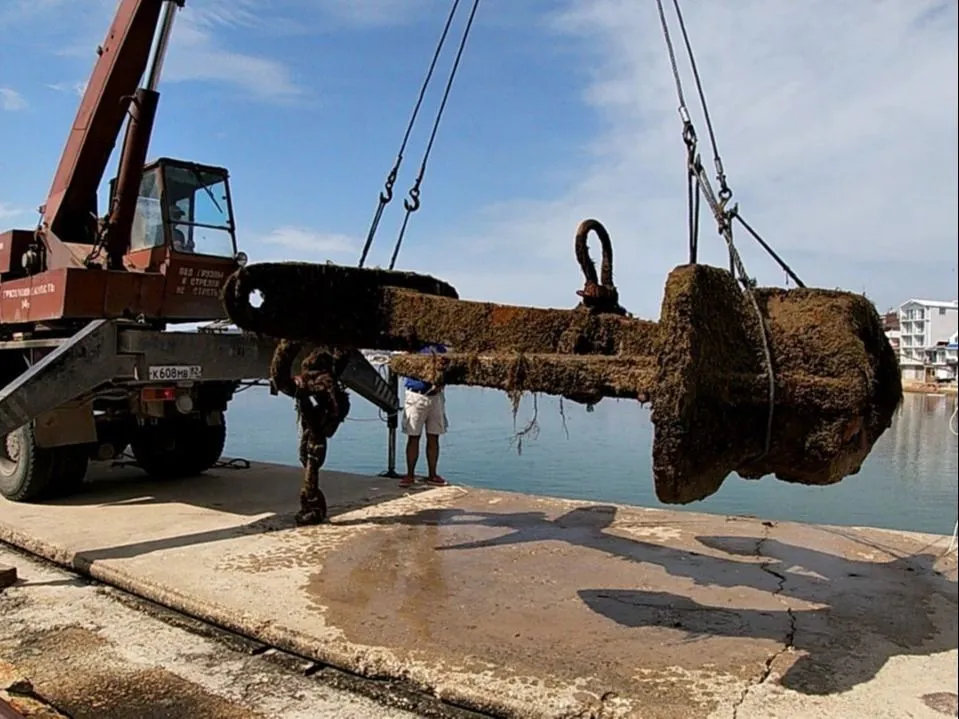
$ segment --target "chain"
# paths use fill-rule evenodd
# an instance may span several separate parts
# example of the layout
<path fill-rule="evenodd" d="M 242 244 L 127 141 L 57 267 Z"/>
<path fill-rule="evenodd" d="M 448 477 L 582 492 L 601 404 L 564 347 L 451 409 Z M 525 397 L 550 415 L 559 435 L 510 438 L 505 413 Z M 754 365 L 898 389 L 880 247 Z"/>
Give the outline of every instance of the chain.
<path fill-rule="evenodd" d="M 299 459 L 304 470 L 300 493 L 301 508 L 296 517 L 296 523 L 302 525 L 323 523 L 327 518 L 328 510 L 325 496 L 319 486 L 319 473 L 327 456 L 327 443 L 347 417 L 350 407 L 349 396 L 338 379 L 349 356 L 330 352 L 322 348 L 312 349 L 302 362 L 299 375 L 292 375 L 292 363 L 302 349 L 302 344 L 282 340 L 277 346 L 270 367 L 271 395 L 280 392 L 294 399 L 300 427 Z"/>

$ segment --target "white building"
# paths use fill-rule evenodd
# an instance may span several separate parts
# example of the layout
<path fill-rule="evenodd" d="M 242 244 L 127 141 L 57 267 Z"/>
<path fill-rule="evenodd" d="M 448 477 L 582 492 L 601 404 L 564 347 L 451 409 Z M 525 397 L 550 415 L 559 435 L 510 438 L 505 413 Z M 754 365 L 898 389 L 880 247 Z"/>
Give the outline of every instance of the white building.
<path fill-rule="evenodd" d="M 890 343 L 891 347 L 898 356 L 900 355 L 900 351 L 901 333 L 899 329 L 885 329 L 885 334 Z"/>
<path fill-rule="evenodd" d="M 954 342 L 959 325 L 959 301 L 938 301 L 911 299 L 899 306 L 899 359 L 903 380 L 929 382 L 954 380 L 956 376 L 956 365 L 948 362 L 949 356 L 955 357 L 955 350 L 948 347 L 950 342 Z"/>

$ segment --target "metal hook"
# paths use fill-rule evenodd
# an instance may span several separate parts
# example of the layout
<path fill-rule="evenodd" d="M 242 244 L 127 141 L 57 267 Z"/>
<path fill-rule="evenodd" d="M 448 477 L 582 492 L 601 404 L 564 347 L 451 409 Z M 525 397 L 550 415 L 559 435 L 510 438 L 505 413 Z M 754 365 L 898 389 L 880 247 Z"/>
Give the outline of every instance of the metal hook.
<path fill-rule="evenodd" d="M 409 191 L 410 199 L 404 199 L 404 206 L 407 211 L 411 213 L 417 211 L 420 207 L 420 201 L 419 197 L 420 193 L 418 187 L 414 187 Z"/>

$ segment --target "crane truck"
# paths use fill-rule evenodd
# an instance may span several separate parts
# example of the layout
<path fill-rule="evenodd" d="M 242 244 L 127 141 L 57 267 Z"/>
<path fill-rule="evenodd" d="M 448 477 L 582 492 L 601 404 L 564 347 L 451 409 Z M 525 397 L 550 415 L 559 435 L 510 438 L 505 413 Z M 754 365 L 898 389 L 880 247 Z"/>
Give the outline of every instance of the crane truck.
<path fill-rule="evenodd" d="M 0 232 L 0 494 L 11 501 L 36 501 L 73 494 L 84 480 L 90 461 L 109 461 L 129 449 L 136 463 L 151 477 L 183 477 L 199 474 L 216 465 L 225 447 L 227 407 L 242 381 L 267 378 L 276 342 L 247 332 L 169 331 L 175 324 L 227 321 L 220 295 L 225 280 L 248 260 L 237 247 L 229 173 L 226 168 L 163 157 L 146 164 L 159 98 L 157 89 L 175 18 L 186 0 L 121 0 L 88 82 L 35 229 Z M 396 394 L 359 352 L 343 382 L 380 407 L 395 414 L 398 404 Z M 126 125 L 115 176 L 109 183 L 106 213 L 98 215 L 98 192 L 126 118 Z"/>

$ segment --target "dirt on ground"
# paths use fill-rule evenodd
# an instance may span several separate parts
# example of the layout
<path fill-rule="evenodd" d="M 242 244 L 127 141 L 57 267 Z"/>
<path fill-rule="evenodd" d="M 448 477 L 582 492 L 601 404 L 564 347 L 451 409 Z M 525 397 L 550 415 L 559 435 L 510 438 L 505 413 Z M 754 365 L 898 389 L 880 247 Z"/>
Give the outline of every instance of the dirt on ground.
<path fill-rule="evenodd" d="M 52 706 L 43 697 L 39 696 L 30 680 L 19 670 L 11 664 L 0 659 L 0 717 L 7 717 L 19 719 L 67 719 L 67 717 Z"/>

